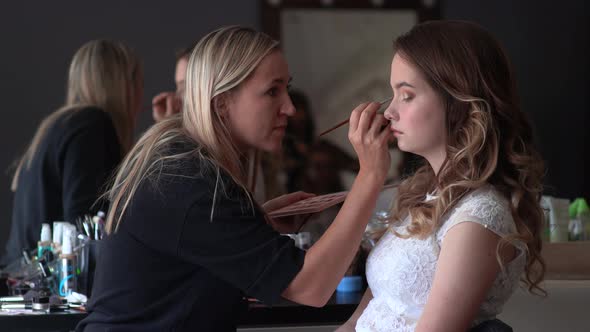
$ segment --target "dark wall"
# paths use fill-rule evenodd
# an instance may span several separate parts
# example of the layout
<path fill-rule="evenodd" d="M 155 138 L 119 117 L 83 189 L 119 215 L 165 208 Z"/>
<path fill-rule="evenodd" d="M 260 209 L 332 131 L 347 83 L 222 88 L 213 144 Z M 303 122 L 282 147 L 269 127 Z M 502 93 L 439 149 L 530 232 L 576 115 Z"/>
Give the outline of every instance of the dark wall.
<path fill-rule="evenodd" d="M 174 89 L 175 51 L 199 39 L 207 32 L 222 25 L 239 24 L 259 28 L 258 0 L 170 1 L 75 1 L 11 1 L 3 4 L 0 25 L 0 93 L 3 113 L 0 118 L 0 216 L 0 252 L 4 253 L 4 244 L 9 232 L 13 196 L 9 190 L 10 176 L 5 171 L 11 162 L 23 152 L 42 118 L 60 106 L 64 102 L 67 69 L 72 56 L 81 45 L 90 39 L 105 38 L 123 40 L 133 47 L 143 59 L 145 71 L 145 91 L 144 104 L 147 108 L 151 103 L 151 97 L 161 91 Z M 142 131 L 152 123 L 151 114 L 145 111 L 140 117 L 138 131 Z"/>
<path fill-rule="evenodd" d="M 590 127 L 588 114 L 590 109 L 590 12 L 588 2 L 583 0 L 543 1 L 528 0 L 524 1 L 498 0 L 473 1 L 465 0 L 448 0 L 443 3 L 442 17 L 450 19 L 462 19 L 475 21 L 491 31 L 502 43 L 507 50 L 515 68 L 523 108 L 532 120 L 535 128 L 539 148 L 546 162 L 547 171 L 546 180 L 546 193 L 571 199 L 581 196 L 590 199 L 590 183 L 586 173 L 590 167 L 589 158 Z"/>
<path fill-rule="evenodd" d="M 8 2 L 3 5 L 0 35 L 2 43 L 0 55 L 0 91 L 3 112 L 0 123 L 0 169 L 4 170 L 25 148 L 40 120 L 63 103 L 67 66 L 76 49 L 89 39 L 108 38 L 124 40 L 134 47 L 143 58 L 145 69 L 145 92 L 144 105 L 148 106 L 153 95 L 165 89 L 173 89 L 174 50 L 198 39 L 205 33 L 221 25 L 240 24 L 259 27 L 257 0 L 176 1 L 120 1 L 108 0 L 88 2 L 69 1 L 37 1 Z M 588 114 L 590 110 L 589 89 L 589 53 L 590 12 L 586 1 L 516 1 L 504 0 L 492 1 L 446 0 L 442 7 L 442 18 L 474 20 L 492 31 L 506 47 L 516 69 L 523 107 L 534 122 L 540 149 L 547 163 L 547 192 L 559 196 L 573 198 L 582 195 L 590 199 L 590 184 L 585 172 L 590 154 L 588 150 L 589 132 Z M 12 196 L 9 190 L 10 176 L 2 174 L 0 178 L 0 250 L 3 250 L 10 223 Z M 142 131 L 151 124 L 151 114 L 145 112 L 141 116 L 138 131 Z"/>

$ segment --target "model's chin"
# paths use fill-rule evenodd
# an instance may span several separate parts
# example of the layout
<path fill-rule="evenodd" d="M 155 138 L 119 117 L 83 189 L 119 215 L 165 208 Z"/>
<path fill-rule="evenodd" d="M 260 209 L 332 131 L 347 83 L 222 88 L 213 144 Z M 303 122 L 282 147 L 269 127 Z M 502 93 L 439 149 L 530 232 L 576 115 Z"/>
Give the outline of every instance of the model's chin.
<path fill-rule="evenodd" d="M 399 137 L 396 141 L 398 149 L 403 152 L 406 152 L 413 153 L 413 151 L 410 151 L 406 145 L 405 146 L 404 142 L 399 140 Z"/>

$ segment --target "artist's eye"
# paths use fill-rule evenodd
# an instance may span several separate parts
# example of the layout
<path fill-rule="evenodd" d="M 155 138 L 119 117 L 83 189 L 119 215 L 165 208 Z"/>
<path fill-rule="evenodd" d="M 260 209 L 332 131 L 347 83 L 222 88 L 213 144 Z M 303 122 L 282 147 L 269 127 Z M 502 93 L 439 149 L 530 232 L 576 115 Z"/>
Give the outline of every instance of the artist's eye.
<path fill-rule="evenodd" d="M 270 88 L 267 92 L 267 94 L 273 97 L 274 97 L 278 95 L 278 89 L 277 87 L 274 87 Z"/>

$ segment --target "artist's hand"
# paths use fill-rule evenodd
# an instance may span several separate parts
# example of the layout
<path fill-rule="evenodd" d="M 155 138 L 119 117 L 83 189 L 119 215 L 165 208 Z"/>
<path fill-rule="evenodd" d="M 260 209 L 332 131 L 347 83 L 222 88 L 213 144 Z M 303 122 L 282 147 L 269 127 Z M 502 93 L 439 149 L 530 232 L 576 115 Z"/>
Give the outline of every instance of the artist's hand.
<path fill-rule="evenodd" d="M 389 155 L 388 145 L 394 138 L 392 131 L 387 125 L 389 121 L 381 114 L 377 114 L 377 111 L 381 105 L 378 103 L 365 103 L 360 105 L 352 111 L 350 118 L 348 136 L 358 157 L 360 167 L 359 174 L 364 173 L 368 174 L 380 180 L 384 180 L 389 169 L 391 156 Z"/>
<path fill-rule="evenodd" d="M 310 214 L 299 215 L 294 215 L 276 218 L 267 217 L 267 222 L 277 231 L 283 234 L 292 233 L 296 233 L 311 216 Z M 300 201 L 315 196 L 314 194 L 299 191 L 289 194 L 283 195 L 268 201 L 262 205 L 265 212 L 269 213 Z"/>

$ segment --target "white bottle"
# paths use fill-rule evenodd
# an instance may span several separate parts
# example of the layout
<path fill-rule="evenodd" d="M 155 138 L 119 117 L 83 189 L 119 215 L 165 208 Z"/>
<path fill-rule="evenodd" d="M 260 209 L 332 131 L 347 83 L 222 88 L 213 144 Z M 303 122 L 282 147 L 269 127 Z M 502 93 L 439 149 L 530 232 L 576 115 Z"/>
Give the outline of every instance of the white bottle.
<path fill-rule="evenodd" d="M 62 252 L 59 257 L 60 261 L 59 270 L 59 296 L 67 296 L 72 292 L 77 291 L 76 256 L 73 252 L 73 235 L 76 233 L 70 227 L 64 227 L 63 231 L 62 248 Z"/>
<path fill-rule="evenodd" d="M 49 224 L 48 223 L 44 223 L 43 222 L 40 236 L 40 240 L 38 243 L 37 257 L 40 259 L 44 254 L 47 251 L 51 252 L 52 248 L 51 244 L 52 238 L 51 228 Z"/>

